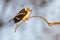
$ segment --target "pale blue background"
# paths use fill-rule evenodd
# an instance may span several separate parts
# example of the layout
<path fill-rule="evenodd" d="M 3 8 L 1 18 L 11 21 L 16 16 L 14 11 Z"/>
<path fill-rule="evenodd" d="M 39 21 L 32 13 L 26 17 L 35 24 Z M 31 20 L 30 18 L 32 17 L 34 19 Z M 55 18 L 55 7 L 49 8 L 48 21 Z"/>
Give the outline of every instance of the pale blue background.
<path fill-rule="evenodd" d="M 16 16 L 16 15 L 21 9 L 26 7 L 30 7 L 32 10 L 31 16 L 35 15 L 36 16 L 42 16 L 46 18 L 49 22 L 58 21 L 60 21 L 60 0 L 45 0 L 46 1 L 46 5 L 45 3 L 43 4 L 42 4 L 44 0 L 4 0 L 0 0 L 0 20 L 2 20 L 4 24 L 1 28 L 0 26 L 0 40 L 60 40 L 60 25 L 55 25 L 51 27 L 49 27 L 45 21 L 43 19 L 35 18 L 30 19 L 27 21 L 26 22 L 24 25 L 19 26 L 19 28 L 18 28 L 16 33 L 15 34 L 14 29 L 16 25 L 17 24 L 15 24 L 12 22 L 9 23 L 8 21 Z"/>

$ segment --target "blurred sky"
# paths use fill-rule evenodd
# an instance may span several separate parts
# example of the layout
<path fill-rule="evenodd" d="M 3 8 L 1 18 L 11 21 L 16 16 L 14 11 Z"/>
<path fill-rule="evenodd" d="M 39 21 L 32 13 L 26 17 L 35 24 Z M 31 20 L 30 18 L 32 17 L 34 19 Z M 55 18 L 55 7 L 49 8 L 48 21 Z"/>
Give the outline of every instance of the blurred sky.
<path fill-rule="evenodd" d="M 33 18 L 26 21 L 23 25 L 19 26 L 19 29 L 18 27 L 17 32 L 14 32 L 14 29 L 15 27 L 17 25 L 12 22 L 8 22 L 9 20 L 15 17 L 18 12 L 22 9 L 26 7 L 30 7 L 32 10 L 31 16 L 34 16 L 32 15 L 37 16 L 43 16 L 44 17 L 50 22 L 60 21 L 60 0 L 0 0 L 0 24 L 2 24 L 2 26 L 0 26 L 0 40 L 60 40 L 60 25 L 55 25 L 51 27 L 48 26 L 46 22 L 42 19 L 37 18 Z"/>

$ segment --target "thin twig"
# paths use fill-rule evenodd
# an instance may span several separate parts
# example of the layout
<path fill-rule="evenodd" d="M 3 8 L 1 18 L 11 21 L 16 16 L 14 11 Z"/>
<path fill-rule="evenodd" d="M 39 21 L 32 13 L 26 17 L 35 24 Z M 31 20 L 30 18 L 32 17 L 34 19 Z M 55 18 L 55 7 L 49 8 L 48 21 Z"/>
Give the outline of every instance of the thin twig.
<path fill-rule="evenodd" d="M 57 25 L 60 25 L 60 22 L 48 22 L 44 17 L 40 16 L 32 16 L 28 18 L 36 18 L 34 17 L 38 18 L 42 18 L 49 26 Z"/>
<path fill-rule="evenodd" d="M 15 33 L 18 28 L 20 24 L 20 27 L 25 21 L 22 20 L 22 22 L 16 25 L 15 29 Z"/>
<path fill-rule="evenodd" d="M 56 25 L 60 25 L 60 22 L 48 22 L 44 17 L 40 16 L 32 16 L 28 18 L 41 18 L 50 26 Z M 16 31 L 20 24 L 20 26 L 26 21 L 23 20 L 22 22 L 16 25 L 15 31 L 16 33 Z"/>
<path fill-rule="evenodd" d="M 44 17 L 40 16 L 32 16 L 28 18 L 41 18 L 48 24 L 49 23 Z"/>

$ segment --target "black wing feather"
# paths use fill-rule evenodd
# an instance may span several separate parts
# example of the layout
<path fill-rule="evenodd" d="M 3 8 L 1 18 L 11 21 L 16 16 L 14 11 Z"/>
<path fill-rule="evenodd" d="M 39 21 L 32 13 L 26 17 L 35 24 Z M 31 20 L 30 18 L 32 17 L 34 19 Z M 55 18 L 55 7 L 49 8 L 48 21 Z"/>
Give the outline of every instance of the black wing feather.
<path fill-rule="evenodd" d="M 26 9 L 22 9 L 14 18 L 15 19 L 13 19 L 15 23 L 16 23 L 22 20 L 27 13 L 28 12 L 24 10 Z M 21 19 L 19 20 L 17 20 L 16 17 L 19 18 Z M 17 15 L 20 14 L 22 15 Z M 22 13 L 24 14 L 21 14 Z"/>

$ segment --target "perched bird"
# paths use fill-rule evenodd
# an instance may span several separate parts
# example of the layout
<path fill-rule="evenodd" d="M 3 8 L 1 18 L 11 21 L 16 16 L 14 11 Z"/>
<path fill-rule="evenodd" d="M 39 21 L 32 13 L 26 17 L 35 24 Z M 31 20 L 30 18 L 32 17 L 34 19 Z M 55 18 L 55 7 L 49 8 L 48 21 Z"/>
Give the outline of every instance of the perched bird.
<path fill-rule="evenodd" d="M 13 19 L 14 23 L 17 23 L 21 21 L 22 20 L 25 22 L 29 17 L 31 13 L 32 9 L 31 11 L 29 7 L 25 7 L 27 8 L 23 8 L 12 20 L 9 21 L 12 21 Z M 15 29 L 15 32 L 18 27 L 18 25 L 21 25 L 19 24 L 18 23 Z M 22 23 L 23 23 L 23 22 L 22 21 Z"/>

